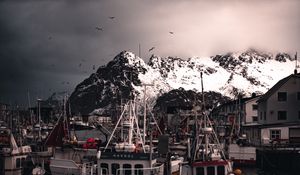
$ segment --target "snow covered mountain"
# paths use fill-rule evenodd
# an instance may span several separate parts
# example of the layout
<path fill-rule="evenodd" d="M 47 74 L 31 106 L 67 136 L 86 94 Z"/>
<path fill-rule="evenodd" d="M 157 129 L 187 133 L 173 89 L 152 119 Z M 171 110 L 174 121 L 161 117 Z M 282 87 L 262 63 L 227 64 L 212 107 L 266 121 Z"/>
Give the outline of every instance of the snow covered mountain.
<path fill-rule="evenodd" d="M 111 61 L 107 65 L 99 67 L 99 69 L 88 78 L 78 85 L 72 94 L 69 99 L 73 112 L 83 114 L 87 114 L 93 111 L 101 112 L 105 109 L 110 109 L 109 112 L 116 108 L 116 105 L 120 103 L 121 99 L 125 100 L 131 98 L 131 91 L 139 100 L 143 99 L 144 91 L 144 85 L 147 85 L 146 96 L 150 103 L 154 106 L 158 97 L 172 90 L 181 88 L 187 91 L 190 90 L 197 92 L 201 92 L 200 72 L 203 72 L 204 91 L 212 91 L 233 98 L 239 93 L 249 96 L 254 92 L 259 93 L 264 93 L 278 81 L 294 72 L 294 58 L 285 53 L 280 53 L 274 54 L 260 52 L 253 49 L 250 49 L 245 52 L 237 53 L 230 53 L 203 58 L 195 57 L 184 60 L 185 59 L 171 57 L 163 58 L 153 55 L 147 64 L 140 58 L 132 53 L 124 50 Z"/>

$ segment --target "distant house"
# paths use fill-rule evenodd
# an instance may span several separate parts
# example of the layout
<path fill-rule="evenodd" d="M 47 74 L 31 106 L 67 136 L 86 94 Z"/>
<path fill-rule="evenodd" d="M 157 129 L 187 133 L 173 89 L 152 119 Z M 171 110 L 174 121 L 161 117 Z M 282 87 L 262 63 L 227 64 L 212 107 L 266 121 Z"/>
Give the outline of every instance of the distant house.
<path fill-rule="evenodd" d="M 257 110 L 258 107 L 256 102 L 259 97 L 254 94 L 253 93 L 252 97 L 242 98 L 225 103 L 214 109 L 213 113 L 213 117 L 218 126 L 226 126 L 226 135 L 228 136 L 232 136 L 238 132 L 237 130 L 239 126 L 240 128 L 240 134 L 246 134 L 247 138 L 252 140 L 257 139 L 259 140 L 259 132 L 257 127 L 258 123 L 258 119 Z"/>
<path fill-rule="evenodd" d="M 258 123 L 258 106 L 257 101 L 260 97 L 261 96 L 258 96 L 254 97 L 245 101 L 245 112 L 244 114 L 245 116 L 242 122 L 242 133 L 246 135 L 247 139 L 253 144 L 257 144 L 256 145 L 260 143 L 260 133 L 259 126 L 262 125 Z"/>
<path fill-rule="evenodd" d="M 264 144 L 272 143 L 272 141 L 281 142 L 296 142 L 300 143 L 300 74 L 295 72 L 295 73 L 281 80 L 277 83 L 266 93 L 258 100 L 258 123 L 261 124 L 260 131 L 261 129 L 261 143 Z"/>

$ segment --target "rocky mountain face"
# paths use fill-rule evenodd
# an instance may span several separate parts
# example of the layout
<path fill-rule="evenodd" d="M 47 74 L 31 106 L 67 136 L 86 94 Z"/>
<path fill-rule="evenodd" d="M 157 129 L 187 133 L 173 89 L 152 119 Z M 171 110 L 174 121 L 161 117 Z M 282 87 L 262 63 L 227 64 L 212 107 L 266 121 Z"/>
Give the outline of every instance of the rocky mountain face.
<path fill-rule="evenodd" d="M 279 53 L 274 55 L 260 52 L 250 49 L 245 52 L 239 53 L 230 53 L 203 58 L 196 57 L 185 59 L 171 57 L 163 58 L 152 55 L 147 64 L 140 58 L 136 56 L 131 52 L 123 51 L 119 54 L 111 61 L 107 65 L 99 67 L 97 71 L 78 85 L 70 96 L 69 101 L 73 112 L 86 115 L 92 112 L 110 115 L 115 110 L 117 106 L 129 99 L 134 97 L 138 101 L 142 101 L 144 96 L 151 107 L 160 108 L 166 108 L 166 106 L 176 104 L 184 106 L 190 106 L 194 99 L 199 97 L 199 93 L 201 89 L 200 72 L 203 72 L 204 91 L 211 95 L 212 100 L 210 103 L 214 106 L 221 101 L 228 99 L 227 97 L 233 98 L 239 94 L 249 96 L 254 92 L 258 94 L 264 93 L 278 81 L 292 73 L 294 68 L 294 59 L 289 55 L 285 53 Z M 146 94 L 143 93 L 146 85 Z"/>
<path fill-rule="evenodd" d="M 145 73 L 145 64 L 140 58 L 139 60 L 135 59 L 133 54 L 128 52 L 123 51 L 105 66 L 99 67 L 97 71 L 91 75 L 77 86 L 75 90 L 71 95 L 69 99 L 71 106 L 72 112 L 77 113 L 84 115 L 88 114 L 96 109 L 102 110 L 102 112 L 107 113 L 111 109 L 115 109 L 121 98 L 125 101 L 132 98 L 131 92 L 135 93 L 133 85 L 140 86 L 141 82 L 137 75 Z"/>

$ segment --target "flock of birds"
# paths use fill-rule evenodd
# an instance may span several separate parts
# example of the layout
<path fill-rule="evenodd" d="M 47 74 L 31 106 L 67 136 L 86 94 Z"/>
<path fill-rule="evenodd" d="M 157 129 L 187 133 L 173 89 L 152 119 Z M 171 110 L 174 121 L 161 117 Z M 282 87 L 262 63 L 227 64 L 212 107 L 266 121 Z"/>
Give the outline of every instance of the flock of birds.
<path fill-rule="evenodd" d="M 99 31 L 103 31 L 103 27 L 97 26 L 94 28 Z M 156 48 L 154 46 L 152 47 L 148 50 L 150 52 L 154 50 Z M 109 19 L 113 19 L 112 20 L 116 18 L 114 16 L 110 16 Z M 174 32 L 172 31 L 170 31 L 169 34 L 174 35 Z"/>
<path fill-rule="evenodd" d="M 96 30 L 100 32 L 103 32 L 104 30 L 105 29 L 101 26 L 96 26 L 95 29 Z M 83 66 L 83 62 L 87 61 L 85 59 L 81 59 L 81 61 L 78 65 L 79 69 L 80 68 Z M 64 85 L 68 85 L 71 83 L 67 81 L 62 81 L 61 84 Z M 148 52 L 152 52 L 155 48 L 154 46 L 149 49 L 148 48 Z M 113 16 L 109 16 L 108 18 L 111 20 L 113 20 L 117 17 Z M 174 32 L 173 31 L 169 31 L 170 36 L 171 35 L 174 35 Z M 96 70 L 96 65 L 93 65 L 92 68 L 92 70 Z M 48 40 L 52 40 L 53 38 L 52 36 L 48 36 Z M 53 64 L 51 64 L 51 67 L 55 67 L 55 65 Z M 84 71 L 84 73 L 87 73 L 87 71 Z"/>
<path fill-rule="evenodd" d="M 99 26 L 97 26 L 94 28 L 98 31 L 102 31 L 100 32 L 104 31 L 103 27 Z M 154 46 L 152 47 L 147 51 L 150 52 L 152 51 L 156 48 Z M 113 20 L 117 17 L 113 16 L 108 17 L 109 19 Z M 169 31 L 169 34 L 174 35 L 174 32 L 173 31 Z M 49 36 L 48 39 L 51 40 L 52 38 L 52 36 Z M 93 70 L 95 70 L 95 65 L 93 65 Z M 80 68 L 82 64 L 79 64 L 79 66 Z"/>

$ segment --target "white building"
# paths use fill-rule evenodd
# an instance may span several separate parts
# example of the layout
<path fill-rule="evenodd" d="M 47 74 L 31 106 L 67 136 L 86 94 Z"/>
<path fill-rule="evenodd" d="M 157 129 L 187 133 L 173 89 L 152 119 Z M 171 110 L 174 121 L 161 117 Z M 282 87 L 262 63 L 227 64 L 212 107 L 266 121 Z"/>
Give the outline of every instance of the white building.
<path fill-rule="evenodd" d="M 256 145 L 260 144 L 260 132 L 259 128 L 260 124 L 258 122 L 258 109 L 257 100 L 261 97 L 259 96 L 258 96 L 245 101 L 245 110 L 244 117 L 242 123 L 242 130 L 245 135 L 250 142 L 251 143 Z"/>
<path fill-rule="evenodd" d="M 281 80 L 277 83 L 266 93 L 258 100 L 258 123 L 262 124 L 261 129 L 261 144 L 267 144 L 277 142 L 300 143 L 300 74 L 295 72 L 295 73 Z"/>

